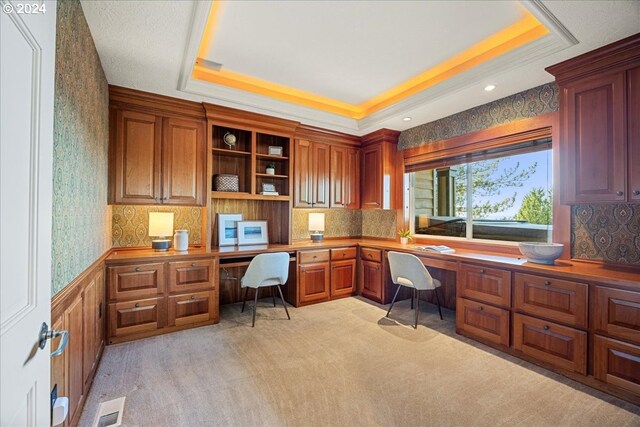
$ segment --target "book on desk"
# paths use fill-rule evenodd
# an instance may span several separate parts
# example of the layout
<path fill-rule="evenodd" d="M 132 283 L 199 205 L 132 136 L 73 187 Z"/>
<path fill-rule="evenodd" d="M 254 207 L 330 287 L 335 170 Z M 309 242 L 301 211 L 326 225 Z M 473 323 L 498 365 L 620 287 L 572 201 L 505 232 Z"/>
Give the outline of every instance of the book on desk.
<path fill-rule="evenodd" d="M 416 249 L 435 252 L 440 253 L 455 253 L 455 250 L 447 246 L 443 245 L 426 245 L 428 246 L 424 246 L 416 247 Z"/>

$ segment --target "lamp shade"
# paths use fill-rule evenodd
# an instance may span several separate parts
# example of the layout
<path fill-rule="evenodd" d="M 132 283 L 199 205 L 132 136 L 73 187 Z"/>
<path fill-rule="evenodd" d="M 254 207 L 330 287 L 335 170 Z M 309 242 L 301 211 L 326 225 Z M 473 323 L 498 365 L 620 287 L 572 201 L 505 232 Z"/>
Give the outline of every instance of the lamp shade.
<path fill-rule="evenodd" d="M 158 237 L 171 236 L 173 233 L 173 224 L 174 214 L 170 212 L 149 212 L 149 236 L 154 237 Z"/>
<path fill-rule="evenodd" d="M 325 214 L 323 213 L 310 213 L 309 216 L 309 231 L 324 231 L 325 229 Z"/>

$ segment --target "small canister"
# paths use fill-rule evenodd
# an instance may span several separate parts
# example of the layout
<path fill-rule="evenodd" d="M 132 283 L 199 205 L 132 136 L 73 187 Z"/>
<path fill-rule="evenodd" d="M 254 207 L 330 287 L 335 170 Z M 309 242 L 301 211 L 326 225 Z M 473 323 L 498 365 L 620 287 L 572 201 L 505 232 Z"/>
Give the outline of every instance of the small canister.
<path fill-rule="evenodd" d="M 179 251 L 188 251 L 188 230 L 181 229 L 183 230 L 176 230 L 174 236 L 174 250 Z"/>

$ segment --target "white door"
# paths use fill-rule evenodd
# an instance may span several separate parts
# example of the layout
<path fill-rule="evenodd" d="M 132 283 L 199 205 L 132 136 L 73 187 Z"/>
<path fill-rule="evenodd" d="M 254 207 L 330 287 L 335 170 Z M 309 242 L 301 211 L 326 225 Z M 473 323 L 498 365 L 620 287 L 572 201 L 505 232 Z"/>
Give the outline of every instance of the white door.
<path fill-rule="evenodd" d="M 53 147 L 53 108 L 55 65 L 56 3 L 47 1 L 36 11 L 33 5 L 40 6 L 40 1 L 20 2 L 2 0 L 0 18 L 0 279 L 0 426 L 50 426 L 50 343 L 42 350 L 38 347 L 40 330 L 43 322 L 50 324 L 51 276 L 52 155 Z"/>

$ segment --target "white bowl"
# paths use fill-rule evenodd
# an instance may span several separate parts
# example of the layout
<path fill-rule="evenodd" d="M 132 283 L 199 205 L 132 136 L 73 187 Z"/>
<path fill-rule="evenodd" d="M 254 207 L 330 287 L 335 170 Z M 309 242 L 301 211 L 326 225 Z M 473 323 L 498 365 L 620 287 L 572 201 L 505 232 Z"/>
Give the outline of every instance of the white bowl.
<path fill-rule="evenodd" d="M 562 253 L 564 248 L 563 244 L 554 243 L 532 242 L 523 242 L 519 243 L 519 251 L 526 257 L 528 262 L 542 264 L 553 265 L 555 261 Z"/>

